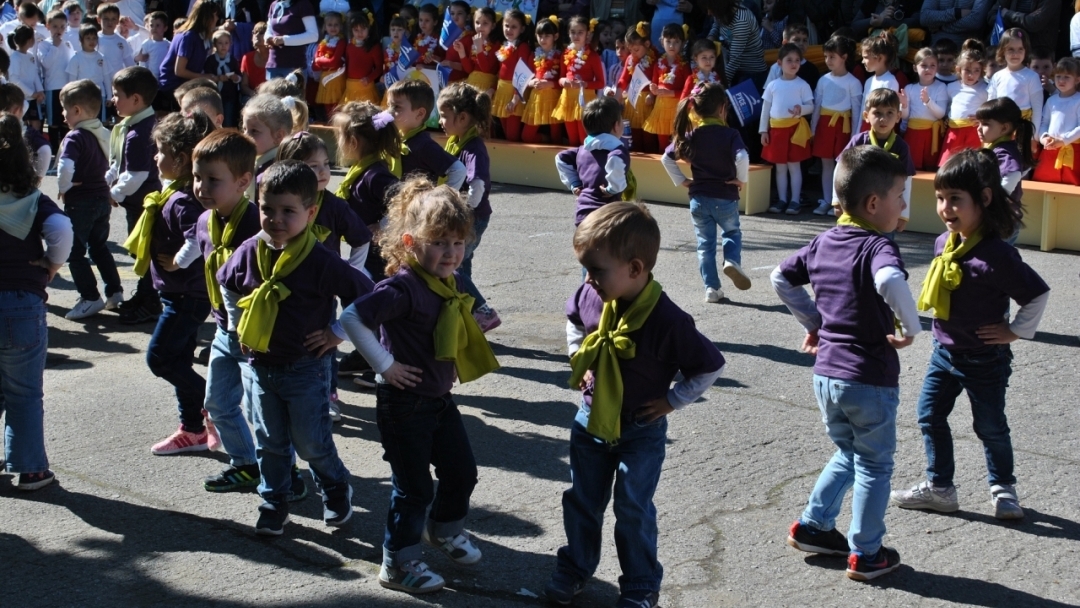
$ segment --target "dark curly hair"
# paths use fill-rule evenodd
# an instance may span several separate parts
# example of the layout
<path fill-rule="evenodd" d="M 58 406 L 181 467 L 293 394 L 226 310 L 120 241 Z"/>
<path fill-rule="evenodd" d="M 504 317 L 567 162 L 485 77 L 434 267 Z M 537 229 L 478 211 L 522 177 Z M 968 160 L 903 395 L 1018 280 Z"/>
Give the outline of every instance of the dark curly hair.
<path fill-rule="evenodd" d="M 199 142 L 216 128 L 210 116 L 197 109 L 187 114 L 175 113 L 170 114 L 157 123 L 151 134 L 159 150 L 177 159 L 184 158 L 186 162 L 182 171 L 182 176 L 190 176 L 192 172 L 192 157 L 194 149 Z"/>
<path fill-rule="evenodd" d="M 37 174 L 32 163 L 29 149 L 23 137 L 23 130 L 22 121 L 14 115 L 5 112 L 0 114 L 0 166 L 6 168 L 0 180 L 0 192 L 22 196 L 37 188 L 40 182 L 40 178 Z"/>

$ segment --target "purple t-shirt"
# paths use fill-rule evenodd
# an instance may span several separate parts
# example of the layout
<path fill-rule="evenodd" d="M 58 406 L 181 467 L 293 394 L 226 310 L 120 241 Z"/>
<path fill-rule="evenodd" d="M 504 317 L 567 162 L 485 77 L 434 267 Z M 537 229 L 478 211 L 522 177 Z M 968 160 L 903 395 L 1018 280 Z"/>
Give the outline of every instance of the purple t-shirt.
<path fill-rule="evenodd" d="M 395 361 L 422 369 L 420 382 L 408 391 L 426 397 L 439 397 L 449 392 L 454 382 L 456 368 L 452 362 L 434 360 L 434 336 L 436 323 L 444 301 L 437 295 L 409 268 L 403 268 L 396 274 L 380 282 L 372 293 L 354 303 L 360 319 L 369 327 L 381 327 L 381 344 L 393 355 Z"/>
<path fill-rule="evenodd" d="M 568 149 L 558 153 L 558 159 L 565 164 L 575 167 L 581 183 L 581 191 L 577 198 L 575 217 L 575 226 L 579 225 L 589 214 L 607 203 L 621 200 L 622 192 L 606 195 L 599 188 L 606 185 L 606 165 L 609 155 L 616 155 L 620 156 L 626 169 L 630 169 L 630 159 L 629 152 L 623 145 L 613 150 L 600 149 L 590 150 L 583 147 Z"/>
<path fill-rule="evenodd" d="M 239 245 L 259 232 L 261 227 L 258 207 L 254 203 L 249 203 L 237 227 L 229 246 L 234 251 Z M 213 248 L 208 230 L 209 216 L 215 211 L 207 210 L 199 218 L 196 231 L 196 238 L 204 259 L 213 252 Z M 212 310 L 213 315 L 218 326 L 222 329 L 227 329 L 228 321 L 224 306 L 220 308 Z M 228 218 L 222 220 L 223 225 L 227 222 Z"/>
<path fill-rule="evenodd" d="M 369 226 L 380 222 L 387 212 L 387 198 L 388 190 L 399 182 L 398 178 L 393 175 L 383 161 L 378 161 L 368 167 L 362 175 L 351 187 L 348 203 L 364 224 Z"/>
<path fill-rule="evenodd" d="M 485 189 L 484 194 L 479 204 L 474 210 L 474 216 L 476 220 L 484 220 L 489 218 L 492 213 L 489 197 L 491 189 L 490 168 L 490 160 L 483 138 L 475 137 L 467 143 L 459 153 L 458 158 L 466 168 L 466 177 L 462 189 L 462 193 L 467 193 L 469 184 L 476 179 L 482 180 Z"/>
<path fill-rule="evenodd" d="M 306 17 L 314 17 L 315 13 L 312 4 L 307 0 L 293 0 L 287 6 L 279 0 L 270 4 L 268 24 L 270 35 L 281 36 L 301 34 L 306 30 L 302 20 Z M 287 68 L 292 69 L 305 67 L 307 45 L 294 46 L 270 47 L 266 68 Z"/>
<path fill-rule="evenodd" d="M 877 386 L 898 387 L 899 361 L 896 349 L 887 342 L 886 337 L 895 333 L 894 313 L 877 291 L 874 278 L 878 270 L 892 266 L 905 272 L 898 245 L 886 237 L 857 227 L 836 226 L 817 236 L 806 246 L 781 263 L 780 269 L 785 279 L 794 286 L 810 284 L 814 290 L 816 307 L 822 318 L 822 325 L 819 331 L 819 350 L 815 360 L 814 373 L 822 376 Z"/>
<path fill-rule="evenodd" d="M 716 371 L 724 365 L 725 359 L 716 346 L 697 330 L 692 317 L 671 301 L 666 293 L 662 293 L 654 309 L 640 329 L 627 335 L 636 345 L 635 358 L 618 360 L 624 386 L 622 410 L 624 416 L 633 416 L 633 412 L 652 400 L 665 397 L 678 371 L 686 378 Z M 580 286 L 566 304 L 566 314 L 569 321 L 591 333 L 597 329 L 603 309 L 603 300 L 588 283 Z M 593 387 L 590 383 L 583 391 L 585 401 L 591 404 Z M 620 302 L 618 308 L 624 312 L 630 304 Z"/>
<path fill-rule="evenodd" d="M 155 116 L 150 116 L 131 126 L 126 135 L 120 172 L 147 172 L 148 176 L 136 191 L 124 199 L 124 205 L 141 208 L 145 197 L 151 193 L 162 190 L 156 160 L 157 148 L 151 134 L 156 124 Z"/>
<path fill-rule="evenodd" d="M 38 208 L 31 228 L 26 238 L 21 240 L 0 229 L 0 291 L 29 291 L 47 301 L 46 287 L 49 273 L 43 268 L 29 263 L 44 257 L 44 246 L 42 240 L 42 228 L 45 221 L 50 215 L 62 213 L 58 206 L 45 194 L 41 194 L 38 200 Z"/>
<path fill-rule="evenodd" d="M 1018 145 L 1014 139 L 1006 142 L 996 144 L 991 148 L 998 161 L 1000 172 L 1003 177 L 1010 173 L 1017 172 L 1023 172 L 1022 160 Z M 1022 217 L 1022 198 L 1023 194 L 1022 183 L 1017 183 L 1015 189 L 1009 193 L 1013 209 Z"/>
<path fill-rule="evenodd" d="M 420 173 L 433 182 L 437 182 L 440 177 L 445 176 L 447 171 L 457 160 L 432 139 L 427 131 L 422 131 L 405 142 L 411 152 L 401 157 L 403 179 L 414 173 Z"/>
<path fill-rule="evenodd" d="M 326 328 L 334 318 L 337 296 L 344 302 L 351 302 L 364 295 L 370 293 L 374 286 L 371 280 L 320 244 L 316 244 L 308 256 L 287 276 L 279 281 L 292 293 L 281 301 L 272 336 L 266 353 L 253 353 L 251 360 L 254 364 L 274 366 L 284 365 L 315 356 L 303 345 L 307 334 Z M 244 296 L 252 293 L 263 282 L 257 263 L 257 245 L 260 237 L 255 236 L 243 242 L 217 274 L 221 287 Z M 272 260 L 276 261 L 282 252 L 272 251 Z"/>
<path fill-rule="evenodd" d="M 97 139 L 89 130 L 75 128 L 66 134 L 60 146 L 60 158 L 72 161 L 74 168 L 74 173 L 71 181 L 73 185 L 64 195 L 64 206 L 76 205 L 83 200 L 92 198 L 99 199 L 111 196 L 104 176 L 108 170 L 108 160 Z"/>
<path fill-rule="evenodd" d="M 982 326 L 1001 322 L 1006 314 L 1010 298 L 1022 307 L 1035 298 L 1049 291 L 1049 287 L 1038 274 L 1027 265 L 1016 248 L 996 237 L 986 237 L 958 261 L 962 274 L 960 286 L 951 293 L 949 321 L 933 319 L 933 332 L 935 339 L 950 352 L 964 352 L 985 348 L 986 344 L 976 334 L 976 330 Z M 941 255 L 949 232 L 938 237 L 935 243 L 935 255 Z"/>
<path fill-rule="evenodd" d="M 324 246 L 340 256 L 342 239 L 352 247 L 358 247 L 371 242 L 372 236 L 370 231 L 346 202 L 328 190 L 323 192 L 323 202 L 314 220 L 315 224 L 329 228 L 331 232 L 323 242 Z"/>
<path fill-rule="evenodd" d="M 746 152 L 746 148 L 739 133 L 734 129 L 719 125 L 704 125 L 694 129 L 690 135 L 690 145 L 696 153 L 689 159 L 693 180 L 689 188 L 689 194 L 691 198 L 698 196 L 726 200 L 738 200 L 740 196 L 738 186 L 726 183 L 737 178 L 735 158 L 740 151 Z M 672 143 L 665 152 L 668 157 L 675 158 L 675 147 Z"/>
<path fill-rule="evenodd" d="M 197 222 L 204 209 L 188 188 L 172 195 L 162 208 L 153 226 L 150 250 L 152 258 L 150 268 L 154 288 L 163 293 L 178 293 L 190 297 L 201 299 L 208 299 L 204 275 L 203 259 L 201 256 L 186 268 L 179 268 L 172 272 L 165 271 L 157 260 L 157 256 L 163 254 L 174 256 L 182 247 L 188 237 L 195 238 Z"/>
<path fill-rule="evenodd" d="M 910 155 L 909 147 L 900 135 L 897 135 L 893 144 L 889 151 L 891 153 L 903 163 L 907 170 L 907 176 L 913 176 L 917 173 Z M 870 138 L 870 131 L 865 131 L 855 134 L 845 147 L 844 150 L 863 145 L 872 145 Z M 836 160 L 839 161 L 839 155 Z"/>
<path fill-rule="evenodd" d="M 206 60 L 211 48 L 198 32 L 189 30 L 180 33 L 174 37 L 160 67 L 159 81 L 161 88 L 159 95 L 169 95 L 187 80 L 175 74 L 176 61 L 179 56 L 187 59 L 186 70 L 196 73 L 203 73 Z"/>

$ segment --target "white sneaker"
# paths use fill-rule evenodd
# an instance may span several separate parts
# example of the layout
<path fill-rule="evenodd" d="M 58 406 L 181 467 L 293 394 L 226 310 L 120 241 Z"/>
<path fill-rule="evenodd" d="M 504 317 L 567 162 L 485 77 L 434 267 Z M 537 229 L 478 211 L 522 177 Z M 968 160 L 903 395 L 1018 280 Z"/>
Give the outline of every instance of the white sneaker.
<path fill-rule="evenodd" d="M 706 301 L 709 303 L 717 303 L 721 301 L 724 297 L 723 291 L 720 289 L 715 289 L 710 287 L 706 289 Z"/>
<path fill-rule="evenodd" d="M 384 564 L 380 567 L 379 582 L 381 586 L 414 594 L 424 594 L 439 591 L 444 587 L 445 581 L 441 576 L 430 570 L 426 564 L 419 560 L 413 560 L 397 567 L 388 567 Z"/>
<path fill-rule="evenodd" d="M 474 564 L 480 560 L 482 556 L 481 552 L 472 541 L 470 535 L 464 531 L 450 538 L 435 538 L 431 536 L 426 525 L 421 535 L 426 544 L 438 549 L 459 564 L 468 565 Z"/>
<path fill-rule="evenodd" d="M 818 203 L 818 207 L 814 209 L 813 214 L 823 216 L 831 213 L 832 205 L 831 207 L 831 202 L 821 199 L 819 199 Z"/>
<path fill-rule="evenodd" d="M 900 508 L 911 509 L 925 509 L 943 512 L 956 512 L 959 508 L 955 485 L 944 488 L 939 488 L 932 485 L 930 481 L 924 481 L 908 490 L 902 490 L 892 491 L 890 497 L 892 503 Z"/>
<path fill-rule="evenodd" d="M 331 393 L 329 404 L 329 414 L 332 421 L 336 423 L 341 421 L 342 418 L 340 405 L 336 391 Z"/>
<path fill-rule="evenodd" d="M 80 297 L 75 306 L 64 317 L 69 320 L 77 320 L 86 318 L 94 315 L 103 310 L 107 304 L 99 297 L 97 300 L 91 301 L 86 300 Z"/>
<path fill-rule="evenodd" d="M 738 290 L 747 290 L 751 288 L 751 281 L 739 264 L 731 261 L 725 261 L 723 267 L 723 272 L 733 283 Z"/>
<path fill-rule="evenodd" d="M 1017 494 L 1013 485 L 992 485 L 991 490 L 992 499 L 991 502 L 995 509 L 995 518 L 1004 520 L 1023 519 L 1024 513 L 1019 503 Z"/>
<path fill-rule="evenodd" d="M 122 291 L 113 294 L 105 300 L 105 310 L 117 310 L 124 301 L 124 294 Z"/>

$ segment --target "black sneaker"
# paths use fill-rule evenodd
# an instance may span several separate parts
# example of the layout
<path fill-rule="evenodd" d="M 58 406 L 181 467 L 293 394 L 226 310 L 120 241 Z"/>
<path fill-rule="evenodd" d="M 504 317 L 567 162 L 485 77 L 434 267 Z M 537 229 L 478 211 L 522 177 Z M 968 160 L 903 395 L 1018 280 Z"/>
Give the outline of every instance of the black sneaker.
<path fill-rule="evenodd" d="M 655 608 L 658 606 L 659 596 L 659 592 L 639 591 L 628 591 L 630 592 L 621 593 L 617 602 L 614 608 Z"/>
<path fill-rule="evenodd" d="M 284 525 L 289 522 L 288 504 L 286 502 L 276 503 L 264 502 L 259 508 L 260 514 L 255 528 L 256 534 L 272 536 L 278 536 L 282 534 Z"/>
<path fill-rule="evenodd" d="M 846 573 L 849 578 L 861 581 L 869 581 L 898 569 L 900 565 L 900 556 L 896 550 L 882 546 L 877 554 L 870 559 L 853 552 L 849 555 Z"/>
<path fill-rule="evenodd" d="M 146 291 L 136 291 L 131 298 L 122 302 L 117 306 L 116 311 L 119 314 L 129 314 L 141 305 L 146 299 Z"/>
<path fill-rule="evenodd" d="M 801 551 L 826 555 L 839 556 L 847 556 L 851 552 L 846 537 L 834 528 L 827 531 L 821 531 L 808 527 L 797 520 L 791 525 L 787 541 L 788 545 Z"/>
<path fill-rule="evenodd" d="M 17 489 L 21 491 L 31 491 L 39 489 L 52 483 L 55 479 L 54 473 L 50 470 L 37 473 L 20 473 L 16 485 Z"/>
<path fill-rule="evenodd" d="M 291 481 L 290 494 L 288 498 L 288 502 L 297 502 L 305 499 L 308 495 L 308 489 L 304 479 L 298 466 L 294 464 L 291 473 Z"/>
<path fill-rule="evenodd" d="M 338 376 L 360 374 L 367 371 L 371 371 L 371 367 L 359 352 L 354 351 L 343 356 L 338 363 Z"/>
<path fill-rule="evenodd" d="M 257 486 L 261 478 L 257 463 L 236 467 L 230 466 L 217 475 L 207 477 L 204 481 L 204 488 L 211 492 L 225 492 L 242 488 Z"/>
<path fill-rule="evenodd" d="M 133 325 L 152 322 L 156 322 L 161 313 L 160 309 L 155 311 L 153 307 L 144 302 L 133 309 L 129 311 L 120 310 L 119 320 L 121 324 L 129 325 Z"/>
<path fill-rule="evenodd" d="M 351 517 L 353 511 L 351 501 L 353 494 L 353 490 L 351 486 L 346 483 L 343 488 L 336 488 L 332 490 L 327 490 L 324 500 L 324 523 L 329 526 L 336 527 L 344 525 Z"/>
<path fill-rule="evenodd" d="M 569 573 L 559 570 L 557 570 L 546 585 L 544 592 L 548 600 L 560 605 L 570 605 L 574 597 L 580 594 L 584 589 L 585 585 L 585 581 L 576 577 Z"/>

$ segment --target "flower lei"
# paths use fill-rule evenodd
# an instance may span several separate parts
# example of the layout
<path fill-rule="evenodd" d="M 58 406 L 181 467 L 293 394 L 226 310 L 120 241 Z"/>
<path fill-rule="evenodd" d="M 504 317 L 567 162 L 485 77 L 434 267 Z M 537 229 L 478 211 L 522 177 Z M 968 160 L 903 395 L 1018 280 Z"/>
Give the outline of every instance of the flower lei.
<path fill-rule="evenodd" d="M 628 56 L 626 62 L 625 69 L 632 72 L 636 66 L 640 66 L 643 71 L 647 71 L 651 65 L 653 57 L 651 52 L 647 51 L 645 55 L 639 60 L 635 61 L 632 55 Z"/>
<path fill-rule="evenodd" d="M 568 47 L 564 52 L 563 62 L 567 70 L 567 78 L 571 78 L 576 77 L 578 73 L 585 64 L 589 54 L 588 49 L 575 49 Z"/>
<path fill-rule="evenodd" d="M 386 58 L 384 64 L 385 69 L 388 69 L 397 63 L 400 53 L 400 43 L 390 43 L 392 44 L 386 48 L 385 55 Z"/>
<path fill-rule="evenodd" d="M 537 48 L 534 53 L 534 64 L 536 77 L 541 79 L 550 80 L 556 80 L 558 75 L 558 71 L 555 59 L 556 49 L 553 48 L 549 51 L 545 52 L 541 48 Z"/>
<path fill-rule="evenodd" d="M 516 50 L 517 46 L 517 42 L 505 41 L 496 52 L 496 56 L 499 62 L 502 63 L 506 62 Z"/>
<path fill-rule="evenodd" d="M 328 36 L 324 38 L 324 42 L 326 46 L 332 49 L 336 48 L 337 45 L 341 38 L 337 36 L 330 37 L 332 36 Z"/>
<path fill-rule="evenodd" d="M 695 70 L 694 75 L 694 86 L 705 83 L 714 83 L 718 81 L 716 73 L 711 71 L 704 75 L 704 73 L 700 70 Z"/>
<path fill-rule="evenodd" d="M 657 68 L 660 75 L 658 79 L 660 84 L 669 85 L 674 85 L 678 69 L 682 64 L 681 58 L 678 59 L 668 67 L 667 59 L 666 55 L 660 58 L 657 63 Z"/>
<path fill-rule="evenodd" d="M 418 34 L 413 45 L 416 50 L 423 56 L 427 53 L 432 51 L 437 44 L 437 40 L 434 36 Z"/>
<path fill-rule="evenodd" d="M 481 51 L 475 54 L 477 57 L 483 54 L 489 54 L 493 50 L 493 46 L 489 40 L 485 40 Z"/>
<path fill-rule="evenodd" d="M 365 39 L 354 38 L 350 38 L 353 45 L 357 47 L 361 47 L 364 45 Z"/>

